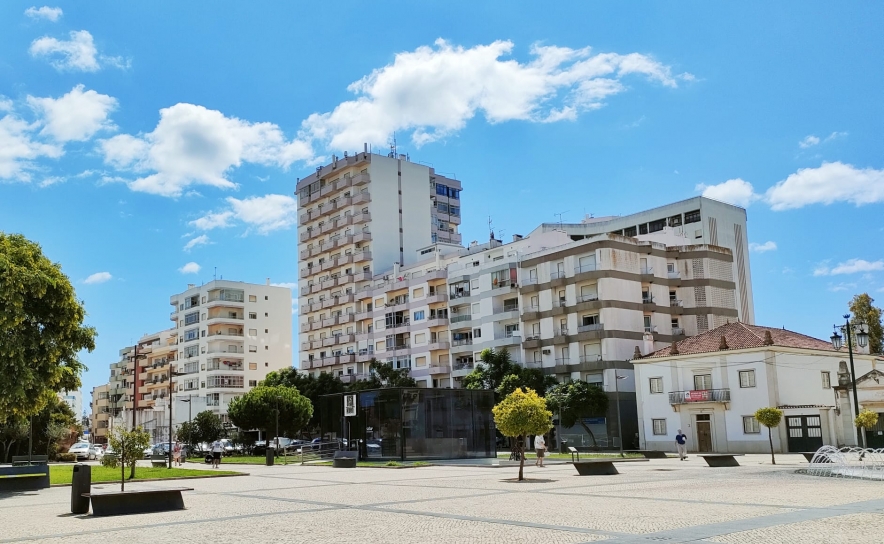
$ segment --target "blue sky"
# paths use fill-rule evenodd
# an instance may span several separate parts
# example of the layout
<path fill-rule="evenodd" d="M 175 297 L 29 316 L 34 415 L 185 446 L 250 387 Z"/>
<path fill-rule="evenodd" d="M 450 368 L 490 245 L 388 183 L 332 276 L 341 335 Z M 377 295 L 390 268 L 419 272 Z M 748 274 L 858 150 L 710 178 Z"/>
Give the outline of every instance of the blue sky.
<path fill-rule="evenodd" d="M 364 141 L 383 147 L 395 130 L 401 151 L 463 180 L 463 239 L 487 239 L 487 218 L 508 237 L 564 214 L 564 221 L 578 221 L 585 214 L 624 214 L 703 193 L 747 206 L 757 322 L 826 337 L 855 292 L 884 297 L 881 204 L 884 200 L 884 84 L 884 4 L 803 3 L 799 9 L 750 1 L 731 5 L 639 3 L 436 2 L 330 3 L 258 2 L 60 2 L 47 5 L 10 1 L 0 4 L 0 231 L 20 232 L 39 243 L 73 280 L 99 333 L 97 351 L 83 356 L 90 369 L 84 378 L 84 389 L 103 382 L 118 350 L 141 335 L 170 326 L 168 295 L 218 275 L 228 279 L 295 284 L 297 277 L 294 183 L 332 153 L 360 150 Z"/>

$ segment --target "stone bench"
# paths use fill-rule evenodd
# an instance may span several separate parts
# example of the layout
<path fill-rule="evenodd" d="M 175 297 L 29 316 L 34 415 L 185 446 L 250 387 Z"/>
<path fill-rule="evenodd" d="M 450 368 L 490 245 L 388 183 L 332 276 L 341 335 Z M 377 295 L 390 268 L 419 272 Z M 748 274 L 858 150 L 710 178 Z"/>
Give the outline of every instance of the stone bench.
<path fill-rule="evenodd" d="M 649 459 L 633 459 L 611 458 L 598 458 L 573 462 L 572 463 L 580 476 L 595 475 L 615 475 L 619 473 L 613 463 L 636 462 L 647 462 Z"/>
<path fill-rule="evenodd" d="M 664 459 L 669 458 L 666 452 L 655 450 L 627 450 L 626 453 L 636 453 L 641 454 L 647 459 Z"/>
<path fill-rule="evenodd" d="M 160 468 L 167 466 L 168 462 L 168 457 L 164 454 L 152 454 L 150 458 L 152 466 Z"/>
<path fill-rule="evenodd" d="M 91 499 L 92 516 L 107 516 L 159 512 L 185 509 L 182 495 L 182 491 L 192 491 L 194 488 L 165 488 L 167 489 L 131 490 L 119 492 L 85 493 L 81 496 Z"/>
<path fill-rule="evenodd" d="M 744 454 L 731 454 L 720 453 L 716 454 L 696 454 L 700 457 L 704 458 L 709 467 L 735 467 L 740 465 L 735 458 L 737 456 L 741 456 Z"/>
<path fill-rule="evenodd" d="M 0 467 L 0 492 L 8 492 L 31 491 L 50 488 L 49 467 L 46 463 L 42 465 L 5 467 Z"/>

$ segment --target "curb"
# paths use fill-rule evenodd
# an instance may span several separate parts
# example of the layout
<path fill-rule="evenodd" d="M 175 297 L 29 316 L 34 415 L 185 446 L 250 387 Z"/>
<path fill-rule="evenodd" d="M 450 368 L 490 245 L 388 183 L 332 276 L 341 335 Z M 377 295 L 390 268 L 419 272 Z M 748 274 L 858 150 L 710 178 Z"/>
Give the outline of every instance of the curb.
<path fill-rule="evenodd" d="M 249 473 L 237 473 L 235 474 L 222 474 L 198 476 L 184 476 L 173 478 L 155 478 L 147 479 L 127 480 L 127 483 L 154 482 L 178 480 L 197 479 L 221 478 L 228 477 L 232 477 L 249 476 Z M 91 485 L 115 484 L 120 482 L 115 480 L 116 481 L 110 481 L 92 482 Z M 66 483 L 64 484 L 51 484 L 51 487 L 70 487 L 72 483 Z"/>

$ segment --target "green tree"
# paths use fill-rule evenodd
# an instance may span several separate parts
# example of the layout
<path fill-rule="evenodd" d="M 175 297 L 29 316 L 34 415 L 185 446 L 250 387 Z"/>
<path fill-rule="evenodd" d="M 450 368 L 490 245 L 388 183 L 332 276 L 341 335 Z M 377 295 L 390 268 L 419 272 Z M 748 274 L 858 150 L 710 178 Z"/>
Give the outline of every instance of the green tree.
<path fill-rule="evenodd" d="M 782 420 L 783 412 L 775 407 L 765 407 L 757 410 L 754 415 L 755 419 L 762 425 L 768 428 L 769 434 L 769 440 L 772 459 L 772 464 L 776 464 L 772 439 L 772 428 L 777 427 Z"/>
<path fill-rule="evenodd" d="M 408 368 L 394 369 L 391 363 L 385 363 L 372 359 L 369 364 L 370 372 L 370 376 L 368 379 L 355 382 L 347 389 L 350 391 L 358 391 L 384 388 L 407 387 L 416 387 L 417 383 L 409 374 L 410 372 Z"/>
<path fill-rule="evenodd" d="M 128 465 L 130 469 L 129 480 L 135 477 L 137 461 L 143 457 L 143 452 L 150 444 L 150 434 L 139 426 L 132 430 L 127 430 L 122 426 L 117 426 L 108 434 L 108 443 L 115 456 L 107 455 L 101 459 L 103 465 L 112 467 L 119 466 L 121 470 L 121 491 L 125 491 L 125 470 Z"/>
<path fill-rule="evenodd" d="M 0 337 L 0 408 L 0 414 L 26 417 L 38 413 L 61 389 L 76 390 L 81 387 L 80 376 L 85 367 L 77 357 L 81 350 L 94 351 L 96 331 L 91 327 L 82 326 L 86 313 L 69 280 L 61 271 L 61 267 L 44 256 L 39 245 L 20 235 L 10 235 L 0 232 Z"/>
<path fill-rule="evenodd" d="M 287 368 L 282 370 L 269 372 L 262 384 L 270 387 L 279 385 L 291 387 L 295 387 L 301 394 L 309 399 L 314 407 L 318 406 L 319 399 L 322 395 L 341 393 L 346 390 L 345 384 L 336 376 L 330 373 L 320 373 L 317 377 L 304 373 L 299 373 L 295 368 Z M 319 410 L 315 410 L 308 424 L 309 429 L 316 429 L 319 425 Z"/>
<path fill-rule="evenodd" d="M 191 451 L 195 450 L 200 441 L 198 438 L 198 432 L 196 424 L 192 420 L 181 424 L 177 430 L 176 434 L 179 441 L 189 446 L 189 450 Z"/>
<path fill-rule="evenodd" d="M 882 310 L 873 305 L 874 299 L 865 293 L 854 296 L 849 305 L 849 310 L 852 315 L 851 321 L 851 325 L 855 326 L 862 320 L 868 327 L 870 353 L 874 354 L 878 354 L 882 353 L 884 337 L 884 326 L 882 326 Z M 856 346 L 855 339 L 853 340 Z"/>
<path fill-rule="evenodd" d="M 866 430 L 870 429 L 876 426 L 878 422 L 878 413 L 868 409 L 863 409 L 856 417 L 854 422 L 856 427 Z"/>
<path fill-rule="evenodd" d="M 560 414 L 560 425 L 568 429 L 579 423 L 590 436 L 594 447 L 597 447 L 596 439 L 590 428 L 584 423 L 584 418 L 603 415 L 607 413 L 609 402 L 608 396 L 600 386 L 581 381 L 571 381 L 554 386 L 548 391 L 546 397 L 547 405 L 552 412 Z"/>
<path fill-rule="evenodd" d="M 532 435 L 545 434 L 552 426 L 552 413 L 547 409 L 545 400 L 532 390 L 517 389 L 506 397 L 492 409 L 494 420 L 498 430 L 505 436 L 517 439 L 517 446 L 520 460 L 518 480 L 523 481 L 524 453 L 524 443 L 527 436 Z"/>
<path fill-rule="evenodd" d="M 211 443 L 220 438 L 223 432 L 223 426 L 220 417 L 208 409 L 197 414 L 194 418 L 193 422 L 194 426 L 195 438 L 199 443 L 204 442 Z"/>
<path fill-rule="evenodd" d="M 545 396 L 546 392 L 557 384 L 556 379 L 550 375 L 544 375 L 540 369 L 532 368 L 525 368 L 515 364 L 515 373 L 505 376 L 498 387 L 494 390 L 498 398 L 503 398 L 517 389 L 521 388 L 534 390 L 541 396 Z"/>
<path fill-rule="evenodd" d="M 495 391 L 495 398 L 497 402 L 519 388 L 525 388 L 532 389 L 542 397 L 549 388 L 556 384 L 555 377 L 544 375 L 540 369 L 527 368 L 513 361 L 508 351 L 504 348 L 498 350 L 487 348 L 481 352 L 479 361 L 472 372 L 463 378 L 464 387 L 470 389 L 487 389 Z"/>
<path fill-rule="evenodd" d="M 9 457 L 12 447 L 19 441 L 24 440 L 28 437 L 29 429 L 29 425 L 26 419 L 11 415 L 0 423 L 0 444 L 2 444 L 2 450 L 3 455 L 0 462 L 9 462 Z"/>
<path fill-rule="evenodd" d="M 243 430 L 259 429 L 269 433 L 275 433 L 277 428 L 277 409 L 278 413 L 279 436 L 296 436 L 308 423 L 313 413 L 313 407 L 310 400 L 300 394 L 296 388 L 282 386 L 258 386 L 242 396 L 237 398 L 230 402 L 228 410 L 228 415 L 232 423 Z"/>

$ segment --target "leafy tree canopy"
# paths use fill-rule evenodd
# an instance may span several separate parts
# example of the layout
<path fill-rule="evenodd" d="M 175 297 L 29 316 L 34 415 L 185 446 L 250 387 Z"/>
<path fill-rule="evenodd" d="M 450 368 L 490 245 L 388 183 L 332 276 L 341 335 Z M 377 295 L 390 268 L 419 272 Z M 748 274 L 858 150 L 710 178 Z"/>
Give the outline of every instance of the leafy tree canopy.
<path fill-rule="evenodd" d="M 193 419 L 194 426 L 195 438 L 198 442 L 204 442 L 209 443 L 213 442 L 221 437 L 224 431 L 220 417 L 209 410 L 199 412 Z"/>
<path fill-rule="evenodd" d="M 280 386 L 295 387 L 301 394 L 309 399 L 314 407 L 318 406 L 319 396 L 330 394 L 341 393 L 346 390 L 345 384 L 336 376 L 330 373 L 320 373 L 317 377 L 304 373 L 299 373 L 295 368 L 287 368 L 282 370 L 269 372 L 262 384 L 266 386 Z M 308 423 L 309 427 L 314 428 L 318 426 L 319 413 L 315 409 Z"/>
<path fill-rule="evenodd" d="M 131 469 L 129 479 L 134 479 L 137 461 L 143 458 L 145 449 L 150 445 L 150 434 L 140 426 L 128 431 L 122 426 L 117 426 L 108 434 L 108 443 L 114 455 L 107 455 L 102 458 L 102 465 L 114 467 L 119 465 L 121 469 L 121 490 L 124 490 L 124 479 L 126 465 Z"/>
<path fill-rule="evenodd" d="M 417 383 L 409 374 L 409 368 L 398 369 L 394 369 L 392 364 L 380 362 L 372 358 L 369 366 L 371 374 L 369 379 L 357 381 L 350 385 L 349 391 L 359 391 L 373 389 L 401 387 L 416 387 Z"/>
<path fill-rule="evenodd" d="M 783 412 L 777 408 L 771 407 L 765 407 L 757 410 L 754 415 L 755 419 L 762 425 L 768 428 L 769 439 L 772 462 L 772 464 L 776 464 L 772 439 L 772 428 L 779 425 L 783 416 Z"/>
<path fill-rule="evenodd" d="M 313 413 L 313 406 L 309 399 L 301 395 L 296 388 L 284 386 L 269 386 L 263 385 L 255 388 L 230 402 L 228 412 L 231 422 L 242 430 L 258 429 L 271 433 L 276 432 L 277 408 L 279 412 L 279 432 L 281 436 L 296 436 L 307 424 Z"/>
<path fill-rule="evenodd" d="M 877 413 L 871 410 L 867 409 L 863 409 L 857 416 L 855 419 L 855 426 L 861 428 L 865 429 L 869 429 L 877 425 L 879 417 Z"/>
<path fill-rule="evenodd" d="M 604 415 L 607 413 L 609 401 L 608 396 L 600 386 L 582 381 L 571 381 L 562 384 L 558 384 L 549 390 L 546 397 L 546 401 L 549 408 L 554 413 L 560 414 L 560 422 L 563 427 L 571 427 L 579 423 L 589 432 L 582 418 Z"/>
<path fill-rule="evenodd" d="M 499 401 L 517 389 L 522 388 L 532 389 L 541 396 L 557 382 L 552 376 L 545 376 L 540 369 L 527 368 L 513 361 L 508 351 L 504 348 L 498 350 L 488 349 L 483 350 L 480 355 L 480 360 L 471 373 L 463 378 L 464 387 L 470 389 L 489 389 L 495 391 L 495 398 Z"/>
<path fill-rule="evenodd" d="M 492 411 L 497 429 L 505 436 L 512 437 L 520 437 L 530 435 L 545 434 L 552 426 L 552 413 L 547 408 L 545 400 L 532 390 L 517 389 L 510 394 L 494 407 Z"/>
<path fill-rule="evenodd" d="M 884 327 L 882 327 L 882 310 L 873 305 L 874 299 L 865 293 L 854 296 L 849 305 L 849 310 L 852 315 L 851 322 L 852 326 L 858 324 L 861 319 L 868 327 L 870 353 L 877 354 L 882 353 L 882 348 L 884 348 Z"/>
<path fill-rule="evenodd" d="M 80 376 L 85 367 L 77 357 L 81 350 L 94 351 L 95 328 L 83 326 L 86 311 L 77 299 L 69 279 L 62 273 L 60 265 L 53 263 L 43 255 L 40 246 L 19 235 L 10 235 L 0 232 L 0 340 L 0 416 L 29 416 L 35 414 L 61 390 L 77 390 L 81 387 Z"/>

